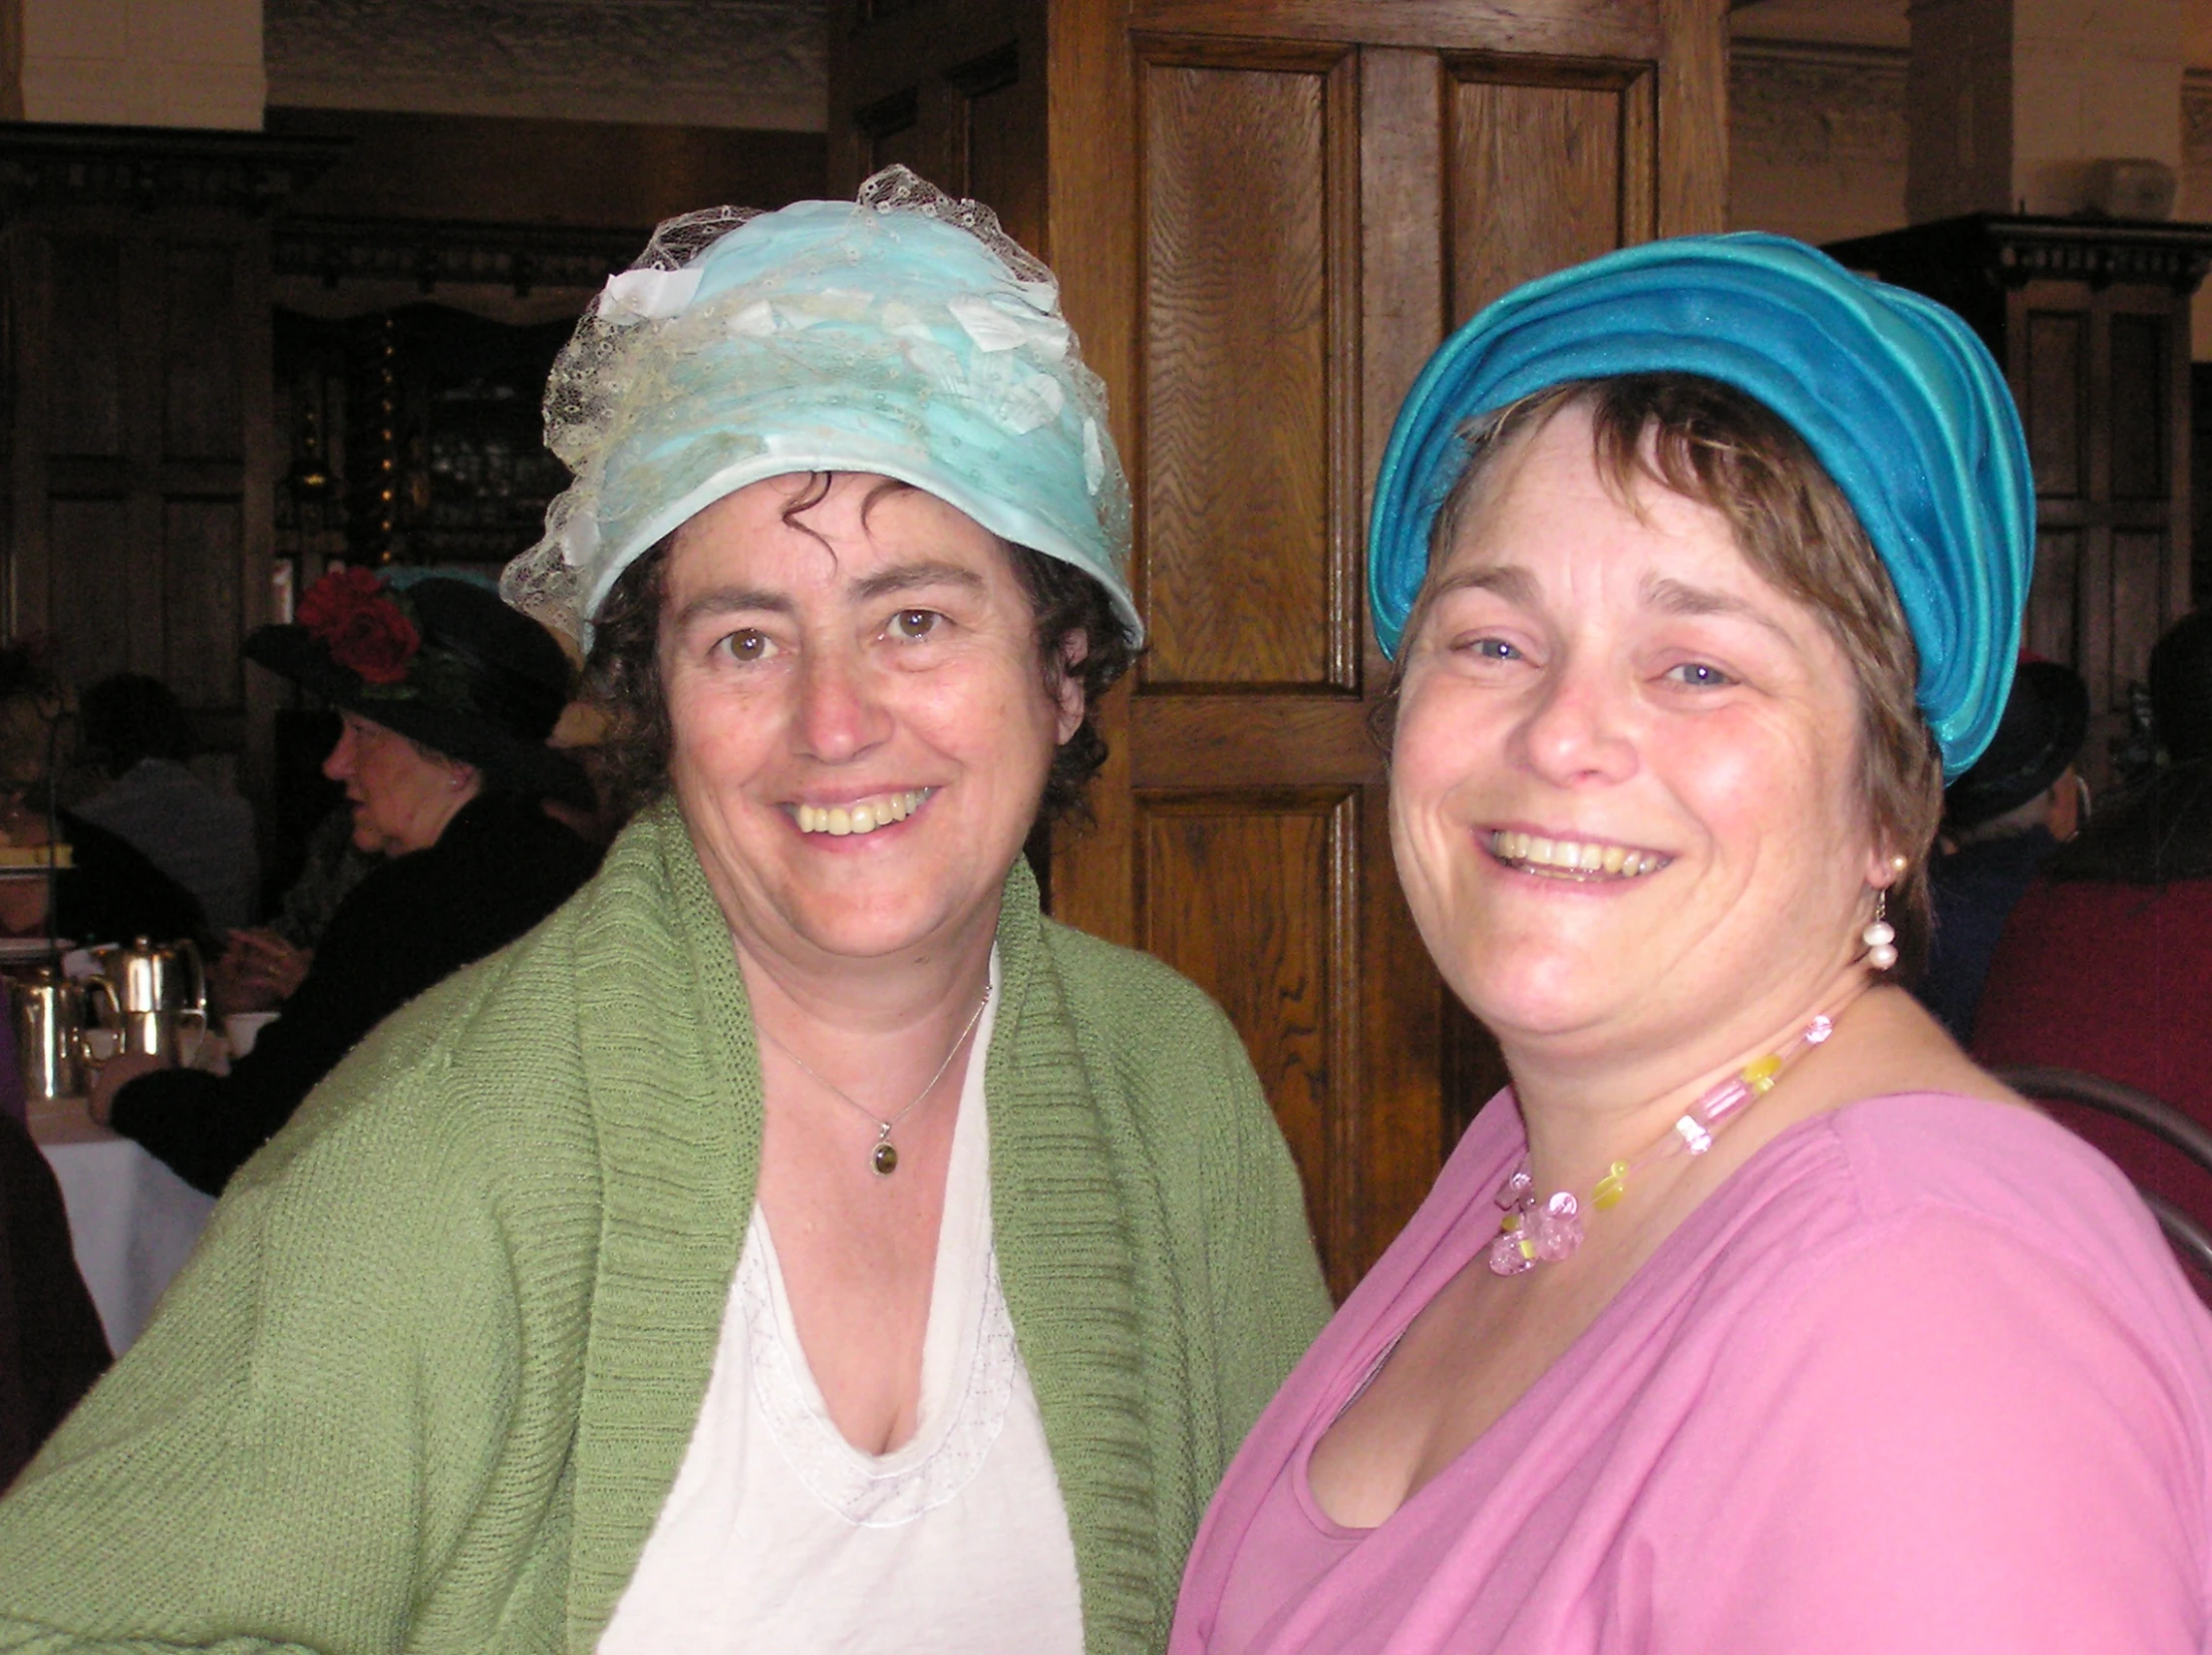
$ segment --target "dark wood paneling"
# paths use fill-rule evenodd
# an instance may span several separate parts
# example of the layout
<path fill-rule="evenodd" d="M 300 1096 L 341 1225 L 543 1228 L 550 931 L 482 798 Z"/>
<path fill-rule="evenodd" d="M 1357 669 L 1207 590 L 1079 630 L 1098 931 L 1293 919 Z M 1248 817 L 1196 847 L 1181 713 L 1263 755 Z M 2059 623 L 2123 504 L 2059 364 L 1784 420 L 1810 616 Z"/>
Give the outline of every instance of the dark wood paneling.
<path fill-rule="evenodd" d="M 168 459 L 239 459 L 243 435 L 236 339 L 218 323 L 237 314 L 236 273 L 238 249 L 235 243 L 185 244 L 163 248 L 162 455 Z"/>
<path fill-rule="evenodd" d="M 2047 528 L 2039 532 L 2030 602 L 2024 630 L 2025 647 L 2047 658 L 2063 662 L 2076 661 L 2076 618 L 2081 536 L 2079 530 Z"/>
<path fill-rule="evenodd" d="M 1163 32 L 1398 47 L 1434 51 L 1467 50 L 1604 58 L 1658 56 L 1663 46 L 1662 0 L 1590 0 L 1586 3 L 1525 4 L 1507 0 L 1140 0 L 1132 8 L 1135 27 Z M 1717 6 L 1702 8 L 1717 17 Z M 1716 31 L 1716 46 L 1726 42 Z"/>
<path fill-rule="evenodd" d="M 268 133 L 349 141 L 335 165 L 290 203 L 297 212 L 367 217 L 579 225 L 650 225 L 663 218 L 719 202 L 771 208 L 821 194 L 827 172 L 822 134 L 374 111 L 277 107 L 267 110 Z"/>
<path fill-rule="evenodd" d="M 2120 313 L 2110 318 L 2110 433 L 2111 496 L 2116 500 L 2163 499 L 2167 494 L 2167 426 L 2170 409 L 2168 342 L 2170 329 L 2167 317 Z"/>
<path fill-rule="evenodd" d="M 240 573 L 243 560 L 243 514 L 236 500 L 167 500 L 163 511 L 164 625 L 161 675 L 188 707 L 233 707 L 242 702 Z"/>
<path fill-rule="evenodd" d="M 126 326 L 123 244 L 110 235 L 63 235 L 48 239 L 45 249 L 48 278 L 51 363 L 39 365 L 48 400 L 47 447 L 51 454 L 71 456 L 117 456 L 125 451 L 125 377 Z"/>
<path fill-rule="evenodd" d="M 1138 788 L 1262 787 L 1290 772 L 1316 783 L 1374 786 L 1384 781 L 1384 756 L 1373 730 L 1373 709 L 1367 702 L 1349 699 L 1246 694 L 1183 697 L 1140 696 L 1131 711 Z"/>
<path fill-rule="evenodd" d="M 1143 681 L 1148 686 L 1342 687 L 1352 677 L 1345 596 L 1350 570 L 1334 567 L 1348 549 L 1331 525 L 1332 399 L 1330 278 L 1333 271 L 1330 105 L 1351 90 L 1349 63 L 1333 70 L 1247 69 L 1153 62 L 1144 70 L 1147 266 L 1144 303 L 1143 594 L 1152 635 Z"/>
<path fill-rule="evenodd" d="M 1011 44 L 957 69 L 947 76 L 962 98 L 965 162 L 960 187 L 964 193 L 995 208 L 1004 229 L 1030 251 L 1042 254 L 1045 243 L 1045 176 L 1034 156 L 1035 138 L 1043 123 L 1043 89 L 1040 76 L 1024 78 L 1017 45 Z"/>
<path fill-rule="evenodd" d="M 2149 656 L 2160 630 L 2168 549 L 2164 532 L 2114 528 L 2110 536 L 2110 586 L 2107 600 L 2113 615 L 2109 666 L 2111 693 L 2115 710 L 2125 713 L 2128 685 L 2147 683 Z M 2149 617 L 2151 625 L 2134 624 L 2135 617 Z"/>
<path fill-rule="evenodd" d="M 1450 146 L 1454 323 L 1533 277 L 1648 237 L 1652 234 L 1651 74 L 1637 66 L 1550 66 L 1484 57 L 1454 60 L 1450 107 Z"/>
<path fill-rule="evenodd" d="M 2024 417 L 2039 495 L 2050 496 L 2069 496 L 2083 494 L 2086 480 L 2087 317 L 2077 312 L 2037 312 L 2027 318 L 2030 369 Z"/>
<path fill-rule="evenodd" d="M 134 550 L 129 505 L 122 499 L 82 499 L 54 498 L 47 508 L 52 583 L 48 597 L 58 668 L 65 681 L 80 686 L 106 674 L 126 670 L 158 671 L 158 579 L 150 580 Z M 143 612 L 150 584 L 154 603 L 151 621 Z"/>
<path fill-rule="evenodd" d="M 1356 1214 L 1343 1199 L 1341 1131 L 1348 1105 L 1356 977 L 1357 803 L 1353 793 L 1145 795 L 1139 802 L 1141 832 L 1139 918 L 1142 945 L 1192 978 L 1225 1008 L 1247 1045 L 1304 1178 L 1309 1212 L 1330 1263 L 1343 1256 Z"/>

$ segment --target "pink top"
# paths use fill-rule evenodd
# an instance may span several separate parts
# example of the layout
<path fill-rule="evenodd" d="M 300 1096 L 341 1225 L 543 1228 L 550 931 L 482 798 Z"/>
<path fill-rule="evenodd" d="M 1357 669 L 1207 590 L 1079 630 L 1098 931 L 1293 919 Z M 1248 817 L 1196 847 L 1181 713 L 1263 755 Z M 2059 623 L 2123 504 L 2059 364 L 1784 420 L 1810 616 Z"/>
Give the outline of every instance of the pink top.
<path fill-rule="evenodd" d="M 1313 1445 L 1413 1317 L 1495 1233 L 1494 1189 L 1525 1144 L 1511 1096 L 1500 1093 L 1471 1127 L 1419 1213 L 1325 1331 L 1246 1440 L 1202 1525 L 1183 1585 L 1169 1655 L 1454 1655 L 1679 1652 L 1683 1655 L 2207 1652 L 2212 1598 L 2212 1326 L 2147 1212 L 2110 1164 L 2031 1111 L 1945 1094 L 1880 1097 L 1798 1125 L 1766 1146 L 1675 1232 L 1565 1356 L 1461 1456 L 1377 1528 L 1348 1530 L 1321 1514 L 1306 1477 Z"/>

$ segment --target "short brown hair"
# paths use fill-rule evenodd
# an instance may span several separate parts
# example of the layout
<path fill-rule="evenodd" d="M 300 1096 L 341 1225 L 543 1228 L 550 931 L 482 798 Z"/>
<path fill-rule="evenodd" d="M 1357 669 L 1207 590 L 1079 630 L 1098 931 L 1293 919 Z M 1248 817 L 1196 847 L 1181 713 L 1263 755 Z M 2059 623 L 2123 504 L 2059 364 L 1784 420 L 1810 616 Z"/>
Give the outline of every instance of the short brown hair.
<path fill-rule="evenodd" d="M 1131 666 L 1136 655 L 1103 583 L 1071 564 L 1002 538 L 1001 545 L 1030 604 L 1036 627 L 1040 674 L 1047 694 L 1056 697 L 1070 675 L 1080 681 L 1086 703 L 1079 729 L 1054 752 L 1039 807 L 1038 822 L 1087 817 L 1086 793 L 1109 751 L 1098 727 L 1098 709 L 1105 694 Z M 609 715 L 610 729 L 601 749 L 601 774 L 624 815 L 650 803 L 666 791 L 673 738 L 658 666 L 658 642 L 672 532 L 639 556 L 615 581 L 595 618 L 592 644 L 585 668 L 586 694 Z M 821 474 L 785 508 L 787 520 L 820 502 L 829 479 Z M 1069 665 L 1061 646 L 1071 634 L 1081 635 L 1086 649 L 1081 662 Z"/>
<path fill-rule="evenodd" d="M 1925 962 L 1932 922 L 1926 864 L 1943 812 L 1941 751 L 1917 707 L 1918 654 L 1896 590 L 1849 502 L 1793 427 L 1747 394 L 1701 376 L 1666 372 L 1562 384 L 1474 421 L 1463 435 L 1469 459 L 1437 512 L 1429 537 L 1428 575 L 1410 615 L 1400 653 L 1400 674 L 1430 603 L 1433 579 L 1465 525 L 1484 504 L 1484 484 L 1505 452 L 1572 406 L 1590 413 L 1597 474 L 1618 496 L 1633 503 L 1637 483 L 1650 482 L 1721 513 L 1747 562 L 1767 583 L 1810 607 L 1828 629 L 1853 674 L 1859 707 L 1859 774 L 1872 828 L 1885 849 L 1908 858 L 1905 870 L 1887 891 L 1900 959 L 1892 974 L 1911 981 Z"/>

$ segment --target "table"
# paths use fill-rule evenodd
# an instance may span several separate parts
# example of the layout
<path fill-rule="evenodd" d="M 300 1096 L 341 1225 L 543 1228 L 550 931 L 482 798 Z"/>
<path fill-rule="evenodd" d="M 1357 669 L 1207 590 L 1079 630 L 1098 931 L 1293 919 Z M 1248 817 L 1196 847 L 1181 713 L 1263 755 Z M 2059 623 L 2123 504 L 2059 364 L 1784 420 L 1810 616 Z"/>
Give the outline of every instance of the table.
<path fill-rule="evenodd" d="M 214 1205 L 214 1198 L 192 1188 L 137 1144 L 92 1123 L 81 1099 L 30 1104 L 29 1123 L 32 1135 L 55 1171 L 67 1209 L 76 1260 L 99 1313 L 113 1352 L 120 1357 L 142 1332 L 167 1284 L 188 1257 Z"/>

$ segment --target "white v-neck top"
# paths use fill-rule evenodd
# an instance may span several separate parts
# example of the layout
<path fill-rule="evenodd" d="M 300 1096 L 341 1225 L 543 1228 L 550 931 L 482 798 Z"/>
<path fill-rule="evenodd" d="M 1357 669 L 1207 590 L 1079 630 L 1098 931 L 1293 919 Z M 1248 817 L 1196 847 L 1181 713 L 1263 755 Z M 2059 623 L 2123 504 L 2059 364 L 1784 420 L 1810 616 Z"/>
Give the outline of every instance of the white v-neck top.
<path fill-rule="evenodd" d="M 631 1580 L 597 1646 L 602 1655 L 776 1651 L 861 1655 L 1081 1655 L 1083 1635 L 1074 1547 L 1041 1419 L 1000 1285 L 992 1242 L 984 1054 L 996 1015 L 997 958 L 993 954 L 993 999 L 977 1026 L 955 1129 L 924 1348 L 918 1429 L 908 1444 L 879 1457 L 852 1448 L 830 1420 L 798 1339 L 768 1222 L 757 1204 L 752 1214 L 704 1404 L 680 1470 Z"/>

